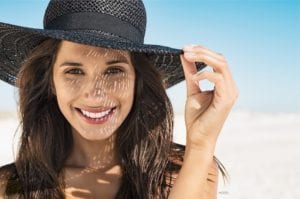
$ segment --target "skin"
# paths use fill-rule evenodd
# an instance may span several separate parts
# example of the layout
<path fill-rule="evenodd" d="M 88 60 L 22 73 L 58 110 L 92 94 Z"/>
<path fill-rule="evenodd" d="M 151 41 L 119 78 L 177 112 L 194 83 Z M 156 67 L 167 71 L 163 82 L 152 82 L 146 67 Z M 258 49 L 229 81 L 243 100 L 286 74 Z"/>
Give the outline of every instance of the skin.
<path fill-rule="evenodd" d="M 53 67 L 53 91 L 56 96 L 61 111 L 72 127 L 74 142 L 74 147 L 71 155 L 66 162 L 63 174 L 66 182 L 66 191 L 67 197 L 74 198 L 88 197 L 89 198 L 114 198 L 119 186 L 119 182 L 121 174 L 118 157 L 115 151 L 114 142 L 116 129 L 121 125 L 130 111 L 133 103 L 135 75 L 134 68 L 131 63 L 129 53 L 125 51 L 115 50 L 95 47 L 64 41 L 63 41 L 59 49 L 56 60 Z M 112 117 L 104 123 L 92 124 L 86 121 L 79 110 L 83 110 L 91 112 L 99 112 L 102 107 L 116 107 Z M 114 61 L 114 63 L 107 63 Z"/>
<path fill-rule="evenodd" d="M 224 56 L 205 47 L 197 45 L 190 45 L 183 48 L 184 54 L 180 56 L 186 81 L 187 91 L 187 98 L 185 106 L 186 141 L 187 139 L 186 148 L 183 164 L 169 197 L 171 199 L 193 198 L 210 199 L 216 199 L 218 171 L 213 159 L 216 142 L 223 125 L 239 94 L 239 92 L 231 74 L 228 64 Z M 94 133 L 89 133 L 85 130 L 93 130 L 93 128 L 78 125 L 74 123 L 74 131 L 75 147 L 73 152 L 66 164 L 65 175 L 67 180 L 68 188 L 66 191 L 68 198 L 112 198 L 117 191 L 121 174 L 118 164 L 118 160 L 113 148 L 113 131 L 104 135 L 98 135 L 98 132 Z M 87 100 L 88 93 L 81 92 L 79 96 L 66 101 L 67 110 L 63 109 L 66 115 L 72 113 L 72 104 L 88 105 L 92 101 Z M 215 84 L 214 91 L 201 91 L 198 84 L 199 80 L 207 79 Z M 131 106 L 130 103 L 123 105 L 124 101 L 120 98 L 113 95 L 108 96 L 111 101 L 127 108 L 121 109 L 124 116 L 128 113 Z M 213 72 L 207 72 L 197 73 L 195 62 L 204 62 L 213 68 Z M 113 157 L 101 167 L 97 169 L 98 160 L 95 168 L 95 158 L 99 152 L 104 156 Z M 54 79 L 55 91 L 57 96 L 65 94 L 60 93 L 55 77 Z M 115 128 L 125 119 L 121 117 L 116 121 Z M 85 87 L 90 88 L 89 93 L 93 93 L 93 82 Z M 93 106 L 101 106 L 101 100 L 95 100 L 98 98 L 91 98 L 100 103 Z M 88 79 L 92 82 L 92 70 Z M 70 114 L 70 122 L 72 125 L 73 118 Z M 0 187 L 0 197 L 4 189 Z M 134 78 L 132 77 L 130 85 L 133 85 Z M 71 55 L 70 50 L 64 54 Z M 72 58 L 78 60 L 79 55 Z M 129 85 L 129 89 L 133 92 L 133 88 Z M 70 179 L 68 183 L 68 177 L 75 177 Z M 63 90 L 67 93 L 72 91 Z M 71 48 L 73 44 L 68 45 Z"/>
<path fill-rule="evenodd" d="M 197 45 L 190 45 L 183 48 L 184 53 L 181 57 L 184 72 L 187 85 L 187 98 L 185 108 L 185 120 L 187 136 L 186 150 L 183 165 L 169 198 L 173 199 L 182 198 L 207 198 L 211 199 L 216 198 L 217 182 L 217 171 L 213 161 L 213 157 L 217 139 L 221 131 L 223 125 L 239 94 L 239 92 L 231 74 L 228 64 L 224 56 L 205 47 Z M 206 79 L 215 84 L 214 91 L 210 91 L 202 92 L 199 87 L 198 81 Z M 197 73 L 195 62 L 203 62 L 212 67 L 214 72 L 207 72 Z M 207 181 L 207 177 L 216 181 L 214 183 Z"/>

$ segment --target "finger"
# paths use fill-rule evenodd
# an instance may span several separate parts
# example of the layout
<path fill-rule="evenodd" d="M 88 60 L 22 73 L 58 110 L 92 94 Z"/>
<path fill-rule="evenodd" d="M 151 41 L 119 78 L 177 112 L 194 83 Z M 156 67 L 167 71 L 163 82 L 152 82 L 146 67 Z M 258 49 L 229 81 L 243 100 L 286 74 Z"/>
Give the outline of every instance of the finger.
<path fill-rule="evenodd" d="M 203 54 L 207 54 L 219 60 L 220 61 L 226 61 L 225 57 L 220 53 L 215 52 L 210 49 L 207 49 L 209 48 L 203 46 L 197 45 L 192 44 L 192 45 L 185 46 L 183 49 L 183 50 L 188 52 L 191 51 L 196 51 Z"/>
<path fill-rule="evenodd" d="M 225 85 L 224 77 L 220 73 L 205 71 L 201 72 L 194 75 L 193 74 L 192 80 L 196 83 L 200 82 L 199 81 L 207 79 L 209 81 L 215 84 L 215 89 L 218 89 L 220 92 L 221 88 L 223 90 L 225 86 L 224 83 Z"/>
<path fill-rule="evenodd" d="M 222 73 L 227 76 L 230 76 L 230 74 L 227 62 L 223 56 L 212 51 L 208 49 L 203 49 L 203 47 L 198 46 L 194 46 L 188 45 L 190 46 L 184 47 L 184 54 L 186 59 L 191 62 L 203 62 L 212 67 L 214 71 Z"/>
<path fill-rule="evenodd" d="M 197 69 L 195 63 L 189 62 L 185 59 L 183 55 L 180 55 L 180 57 L 184 73 L 186 81 L 187 91 L 187 96 L 190 96 L 200 92 L 202 91 L 200 89 L 198 83 L 192 80 L 192 76 L 197 73 Z"/>
<path fill-rule="evenodd" d="M 221 73 L 223 73 L 227 75 L 229 75 L 227 65 L 227 63 L 219 60 L 207 54 L 203 54 L 199 52 L 185 52 L 184 55 L 186 59 L 190 62 L 203 62 L 212 67 L 214 71 Z"/>
<path fill-rule="evenodd" d="M 193 75 L 192 78 L 193 81 L 198 81 L 202 80 L 207 79 L 214 83 L 217 83 L 222 81 L 223 79 L 222 75 L 218 73 L 214 72 L 206 71 L 204 71 Z"/>

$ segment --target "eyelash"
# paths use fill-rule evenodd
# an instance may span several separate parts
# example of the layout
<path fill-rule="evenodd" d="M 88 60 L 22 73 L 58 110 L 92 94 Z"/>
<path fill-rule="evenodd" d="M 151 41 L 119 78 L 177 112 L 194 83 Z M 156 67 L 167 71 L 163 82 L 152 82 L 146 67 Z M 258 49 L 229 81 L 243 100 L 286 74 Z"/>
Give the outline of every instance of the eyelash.
<path fill-rule="evenodd" d="M 124 70 L 118 67 L 112 67 L 108 68 L 105 72 L 105 75 L 112 75 L 120 73 L 123 73 L 124 71 Z M 71 69 L 65 72 L 68 74 L 75 75 L 81 75 L 85 73 L 80 69 L 76 68 L 72 68 L 74 69 Z"/>
<path fill-rule="evenodd" d="M 65 72 L 68 74 L 77 75 L 83 74 L 83 71 L 82 70 L 77 68 L 72 68 L 74 69 L 71 69 Z"/>
<path fill-rule="evenodd" d="M 117 67 L 111 67 L 107 69 L 105 73 L 108 74 L 112 74 L 112 75 L 120 73 L 123 73 L 124 72 L 121 68 Z"/>

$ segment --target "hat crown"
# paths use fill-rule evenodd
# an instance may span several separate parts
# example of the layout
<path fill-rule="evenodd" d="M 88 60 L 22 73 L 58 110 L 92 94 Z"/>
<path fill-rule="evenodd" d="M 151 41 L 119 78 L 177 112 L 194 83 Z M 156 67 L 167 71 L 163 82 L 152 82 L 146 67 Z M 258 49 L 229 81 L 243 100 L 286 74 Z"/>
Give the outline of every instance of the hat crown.
<path fill-rule="evenodd" d="M 146 26 L 146 11 L 143 2 L 140 0 L 50 0 L 50 1 L 46 10 L 44 18 L 44 28 L 53 21 L 58 18 L 67 15 L 77 13 L 84 13 L 103 14 L 108 15 L 130 24 L 136 28 L 141 34 L 144 38 Z"/>

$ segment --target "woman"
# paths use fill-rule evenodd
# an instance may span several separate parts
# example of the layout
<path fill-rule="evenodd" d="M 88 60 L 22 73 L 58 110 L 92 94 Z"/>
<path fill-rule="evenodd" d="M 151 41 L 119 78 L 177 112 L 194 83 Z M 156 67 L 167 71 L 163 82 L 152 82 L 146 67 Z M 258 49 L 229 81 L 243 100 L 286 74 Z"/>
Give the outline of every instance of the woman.
<path fill-rule="evenodd" d="M 148 45 L 143 43 L 145 27 L 145 13 L 143 4 L 140 0 L 124 1 L 87 1 L 51 0 L 46 11 L 43 30 L 31 29 L 0 23 L 1 52 L 1 79 L 19 87 L 22 130 L 21 142 L 16 161 L 1 168 L 1 180 L 0 197 L 33 198 L 215 198 L 217 187 L 217 166 L 214 159 L 214 149 L 219 132 L 237 96 L 237 90 L 224 57 L 206 48 L 196 45 L 186 46 L 182 51 L 161 46 Z M 187 82 L 187 99 L 185 109 L 185 118 L 187 141 L 185 149 L 172 143 L 173 114 L 171 105 L 167 96 L 165 90 L 185 78 Z M 216 84 L 214 91 L 202 92 L 198 85 L 198 80 L 207 79 Z M 215 71 L 198 73 L 199 67 L 203 67 L 204 63 L 211 66 Z"/>

